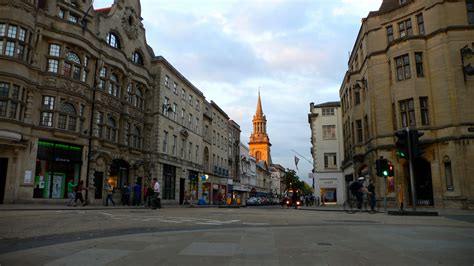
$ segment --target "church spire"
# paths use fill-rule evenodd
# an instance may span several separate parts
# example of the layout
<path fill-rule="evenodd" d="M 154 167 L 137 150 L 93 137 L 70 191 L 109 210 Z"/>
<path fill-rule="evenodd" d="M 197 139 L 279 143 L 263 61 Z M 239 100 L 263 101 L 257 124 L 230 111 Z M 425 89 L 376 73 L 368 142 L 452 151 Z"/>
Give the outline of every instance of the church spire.
<path fill-rule="evenodd" d="M 256 109 L 256 113 L 255 116 L 258 117 L 262 117 L 263 115 L 263 110 L 261 104 L 260 94 L 260 90 L 259 89 L 258 96 L 258 100 Z"/>
<path fill-rule="evenodd" d="M 261 103 L 260 91 L 259 89 L 256 111 L 252 121 L 253 125 L 253 130 L 250 137 L 249 145 L 250 151 L 250 155 L 256 158 L 257 161 L 266 161 L 267 165 L 271 164 L 271 160 L 270 149 L 271 144 L 266 130 L 266 117 L 263 112 L 262 104 Z"/>

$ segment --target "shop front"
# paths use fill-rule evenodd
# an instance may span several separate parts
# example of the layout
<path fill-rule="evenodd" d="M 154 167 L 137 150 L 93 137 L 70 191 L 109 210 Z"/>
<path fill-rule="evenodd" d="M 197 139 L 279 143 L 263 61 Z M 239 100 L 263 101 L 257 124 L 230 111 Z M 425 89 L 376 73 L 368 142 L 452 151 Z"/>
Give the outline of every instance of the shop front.
<path fill-rule="evenodd" d="M 41 139 L 38 142 L 38 147 L 34 180 L 33 198 L 54 199 L 63 199 L 67 198 L 67 183 L 71 180 L 74 184 L 78 184 L 80 179 L 82 163 L 82 147 L 76 145 Z"/>
<path fill-rule="evenodd" d="M 198 172 L 190 170 L 189 169 L 188 174 L 189 184 L 189 192 L 191 204 L 196 204 L 198 199 Z"/>

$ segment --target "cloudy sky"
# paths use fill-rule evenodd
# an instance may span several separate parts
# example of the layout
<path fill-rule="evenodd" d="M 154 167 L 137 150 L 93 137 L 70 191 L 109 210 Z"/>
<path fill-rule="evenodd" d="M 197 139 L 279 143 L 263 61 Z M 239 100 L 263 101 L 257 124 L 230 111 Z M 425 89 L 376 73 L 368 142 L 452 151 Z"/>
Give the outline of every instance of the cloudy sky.
<path fill-rule="evenodd" d="M 310 101 L 317 104 L 329 101 L 339 101 L 338 91 L 347 68 L 348 54 L 351 50 L 360 27 L 362 18 L 367 16 L 369 11 L 378 9 L 383 0 L 160 0 L 141 0 L 142 16 L 146 31 L 148 44 L 153 48 L 156 55 L 162 55 L 199 89 L 203 92 L 208 101 L 213 100 L 242 128 L 241 141 L 247 145 L 252 129 L 252 117 L 255 112 L 258 92 L 260 87 L 263 110 L 267 119 L 267 130 L 272 144 L 271 153 L 273 162 L 295 170 L 294 156 L 300 157 L 297 173 L 302 179 L 311 184 L 307 177 L 313 166 L 301 156 L 311 161 L 310 146 L 310 129 L 307 117 Z M 113 5 L 113 0 L 94 0 L 94 8 L 107 7 Z"/>

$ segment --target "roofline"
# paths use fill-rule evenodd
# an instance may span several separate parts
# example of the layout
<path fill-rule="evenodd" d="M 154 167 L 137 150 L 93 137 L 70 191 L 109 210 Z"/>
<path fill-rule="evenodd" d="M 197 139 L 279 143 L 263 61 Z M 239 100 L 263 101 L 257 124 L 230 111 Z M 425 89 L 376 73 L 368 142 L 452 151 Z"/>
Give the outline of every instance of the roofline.
<path fill-rule="evenodd" d="M 155 60 L 155 62 L 162 63 L 168 68 L 176 75 L 187 85 L 196 92 L 196 93 L 205 98 L 205 97 L 202 91 L 201 91 L 195 86 L 183 75 L 166 59 L 163 56 L 159 55 L 161 56 L 157 56 L 152 59 L 152 64 Z"/>
<path fill-rule="evenodd" d="M 215 103 L 212 99 L 211 102 L 211 106 L 215 107 L 215 109 L 216 109 L 222 114 L 229 120 L 230 119 L 228 115 L 216 104 L 218 103 Z"/>

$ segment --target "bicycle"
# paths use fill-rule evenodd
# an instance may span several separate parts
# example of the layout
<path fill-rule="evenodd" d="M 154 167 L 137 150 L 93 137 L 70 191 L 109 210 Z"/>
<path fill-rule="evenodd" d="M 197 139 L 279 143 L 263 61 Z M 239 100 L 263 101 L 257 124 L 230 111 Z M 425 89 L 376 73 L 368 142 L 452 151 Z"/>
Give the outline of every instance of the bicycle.
<path fill-rule="evenodd" d="M 377 200 L 373 211 L 370 208 L 370 199 L 366 193 L 364 193 L 362 204 L 362 208 L 358 209 L 357 205 L 358 205 L 357 199 L 354 195 L 350 195 L 349 199 L 344 202 L 343 206 L 346 213 L 351 214 L 355 213 L 357 211 L 363 211 L 368 212 L 372 214 L 379 212 L 379 203 Z"/>

